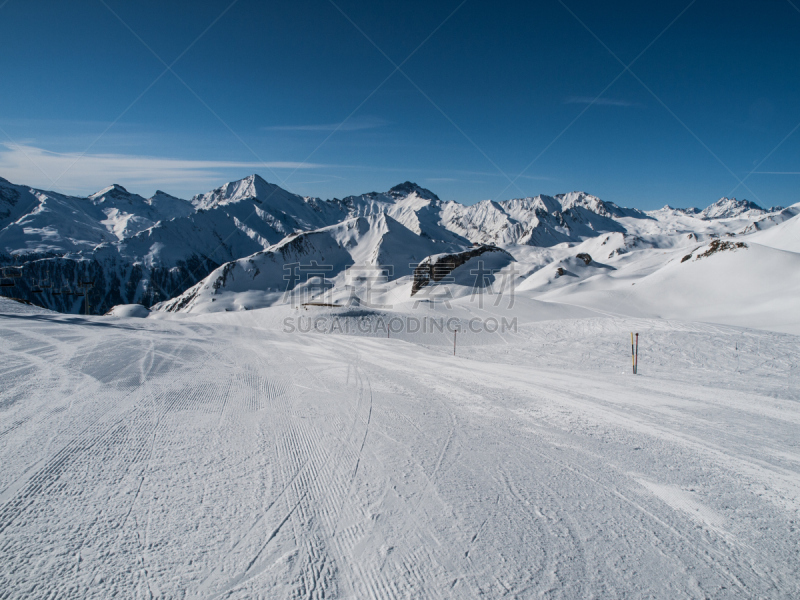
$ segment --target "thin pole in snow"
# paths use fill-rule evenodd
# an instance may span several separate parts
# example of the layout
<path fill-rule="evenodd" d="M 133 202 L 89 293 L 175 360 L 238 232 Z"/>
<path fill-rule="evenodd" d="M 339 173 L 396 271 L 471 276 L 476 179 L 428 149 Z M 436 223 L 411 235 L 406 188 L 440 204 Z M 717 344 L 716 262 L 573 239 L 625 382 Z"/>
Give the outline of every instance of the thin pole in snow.
<path fill-rule="evenodd" d="M 453 354 L 455 357 L 456 353 L 456 342 L 457 330 L 454 330 L 454 345 Z"/>
<path fill-rule="evenodd" d="M 637 333 L 634 335 L 636 336 L 635 357 L 635 363 L 634 374 L 638 374 L 638 340 L 639 334 Z"/>
<path fill-rule="evenodd" d="M 631 347 L 632 369 L 632 374 L 636 374 L 635 354 L 634 349 L 634 335 L 632 331 L 631 334 Z"/>

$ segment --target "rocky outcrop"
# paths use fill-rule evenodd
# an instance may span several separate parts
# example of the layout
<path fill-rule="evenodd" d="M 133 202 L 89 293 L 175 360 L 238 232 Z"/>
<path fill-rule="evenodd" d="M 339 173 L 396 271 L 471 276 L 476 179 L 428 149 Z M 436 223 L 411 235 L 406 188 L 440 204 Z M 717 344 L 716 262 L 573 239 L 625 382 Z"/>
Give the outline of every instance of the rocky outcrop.
<path fill-rule="evenodd" d="M 433 282 L 441 281 L 454 270 L 471 259 L 488 252 L 500 252 L 504 254 L 509 254 L 496 246 L 482 245 L 463 252 L 427 257 L 414 269 L 411 295 L 413 296 L 421 289 Z"/>
<path fill-rule="evenodd" d="M 748 245 L 743 242 L 726 241 L 718 239 L 714 239 L 708 246 L 704 252 L 696 255 L 695 260 L 708 257 L 722 251 L 733 251 L 739 249 L 747 249 Z M 681 259 L 681 263 L 686 262 L 693 258 L 694 252 L 693 253 L 686 255 Z M 695 252 L 700 249 L 698 247 Z"/>
<path fill-rule="evenodd" d="M 721 251 L 741 249 L 745 249 L 749 247 L 743 242 L 735 242 L 716 239 L 711 242 L 705 252 L 697 256 L 698 259 L 707 257 Z"/>

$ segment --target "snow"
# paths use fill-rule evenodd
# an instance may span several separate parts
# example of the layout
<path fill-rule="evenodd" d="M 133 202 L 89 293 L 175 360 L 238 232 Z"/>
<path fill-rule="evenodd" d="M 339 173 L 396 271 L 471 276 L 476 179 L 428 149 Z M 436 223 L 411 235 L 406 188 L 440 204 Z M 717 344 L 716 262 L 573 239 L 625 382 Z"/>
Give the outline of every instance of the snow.
<path fill-rule="evenodd" d="M 130 304 L 126 305 L 118 305 L 111 308 L 105 316 L 110 316 L 124 318 L 147 318 L 150 314 L 150 310 L 139 304 Z"/>
<path fill-rule="evenodd" d="M 796 598 L 800 592 L 796 563 L 800 493 L 798 335 L 737 326 L 615 314 L 585 293 L 562 287 L 547 303 L 520 290 L 513 307 L 478 304 L 466 294 L 453 299 L 451 309 L 401 305 L 391 312 L 277 305 L 258 310 L 196 314 L 156 312 L 146 319 L 125 317 L 126 306 L 110 317 L 66 316 L 0 299 L 2 370 L 0 402 L 0 588 L 11 595 L 106 597 L 119 596 L 373 598 L 558 597 L 749 597 Z M 636 283 L 644 298 L 660 298 L 682 276 L 698 282 L 718 273 L 721 281 L 743 258 L 787 274 L 798 271 L 790 253 L 755 244 L 662 268 Z M 351 324 L 392 317 L 458 318 L 461 327 L 454 357 L 451 331 L 382 333 L 287 331 L 286 319 L 340 319 Z M 468 319 L 518 317 L 517 331 L 472 333 Z M 630 331 L 640 333 L 639 376 L 630 375 Z M 707 310 L 718 300 L 699 301 L 717 282 L 711 281 L 685 302 Z"/>
<path fill-rule="evenodd" d="M 684 250 L 672 251 L 666 254 L 650 252 L 650 264 L 642 258 L 614 271 L 603 271 L 593 278 L 567 284 L 562 288 L 549 289 L 537 297 L 544 300 L 557 300 L 634 316 L 673 318 L 746 326 L 800 334 L 800 254 L 777 250 L 749 242 L 748 248 L 724 250 L 703 258 L 698 256 L 708 250 L 708 245 L 697 246 L 692 259 L 680 262 L 690 252 Z M 583 272 L 596 273 L 588 266 Z"/>
<path fill-rule="evenodd" d="M 796 253 L 800 253 L 800 203 L 788 208 L 796 215 L 752 237 L 753 240 L 761 244 L 778 249 Z"/>

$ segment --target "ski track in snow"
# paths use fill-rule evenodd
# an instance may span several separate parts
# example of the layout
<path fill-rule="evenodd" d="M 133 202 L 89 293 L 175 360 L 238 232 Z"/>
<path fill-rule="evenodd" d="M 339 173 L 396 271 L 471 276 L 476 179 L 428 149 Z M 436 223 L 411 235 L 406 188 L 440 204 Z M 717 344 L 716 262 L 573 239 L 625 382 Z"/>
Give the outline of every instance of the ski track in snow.
<path fill-rule="evenodd" d="M 294 335 L 207 322 L 62 317 L 21 313 L 0 315 L 0 599 L 29 597 L 342 598 L 686 598 L 799 597 L 800 473 L 797 336 L 715 325 L 606 316 L 523 324 L 518 334 L 497 338 L 459 336 L 458 357 L 449 345 L 340 335 Z M 640 376 L 630 376 L 629 331 L 640 332 Z"/>

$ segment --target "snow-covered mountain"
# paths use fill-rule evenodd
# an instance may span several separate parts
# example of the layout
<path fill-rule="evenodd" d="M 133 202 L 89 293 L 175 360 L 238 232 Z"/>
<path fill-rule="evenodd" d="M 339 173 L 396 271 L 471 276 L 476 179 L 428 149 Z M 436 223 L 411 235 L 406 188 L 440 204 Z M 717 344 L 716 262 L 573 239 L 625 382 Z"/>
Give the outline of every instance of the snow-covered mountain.
<path fill-rule="evenodd" d="M 213 307 L 213 311 L 245 310 L 290 301 L 298 305 L 307 302 L 320 302 L 332 288 L 337 288 L 350 298 L 352 304 L 370 303 L 370 298 L 363 288 L 374 280 L 392 282 L 402 277 L 408 278 L 418 264 L 431 255 L 462 250 L 470 244 L 434 240 L 421 236 L 387 214 L 378 212 L 370 215 L 350 218 L 334 225 L 290 236 L 265 250 L 221 266 L 189 290 L 158 307 L 170 312 L 191 311 L 195 306 Z M 287 292 L 294 295 L 290 300 Z"/>
<path fill-rule="evenodd" d="M 570 258 L 558 252 L 589 240 L 603 240 L 604 260 L 644 249 L 683 247 L 729 233 L 743 235 L 770 228 L 796 216 L 792 208 L 767 211 L 749 202 L 723 198 L 705 210 L 666 208 L 648 213 L 623 207 L 582 192 L 516 199 L 501 202 L 485 201 L 469 206 L 442 200 L 433 192 L 408 181 L 383 192 L 330 200 L 298 196 L 253 175 L 184 201 L 159 191 L 147 199 L 114 184 L 84 199 L 0 181 L 0 265 L 19 267 L 23 276 L 3 282 L 16 285 L 0 288 L 2 295 L 19 297 L 61 312 L 78 312 L 85 303 L 79 292 L 81 282 L 94 281 L 88 297 L 94 311 L 104 311 L 117 304 L 141 303 L 148 307 L 179 296 L 183 299 L 164 306 L 198 306 L 204 296 L 199 290 L 241 293 L 244 280 L 251 289 L 268 294 L 287 284 L 282 275 L 286 264 L 308 260 L 333 260 L 335 285 L 347 285 L 345 273 L 354 265 L 392 266 L 391 281 L 412 277 L 413 265 L 432 255 L 463 252 L 478 244 L 510 249 L 530 247 L 553 250 L 538 252 L 557 260 Z M 229 290 L 219 283 L 222 272 L 235 275 L 222 279 L 226 282 L 239 281 Z M 236 301 L 227 308 L 248 304 Z M 184 291 L 194 298 L 189 304 Z"/>
<path fill-rule="evenodd" d="M 582 192 L 575 192 L 554 197 L 546 196 L 510 200 L 502 202 L 484 201 L 468 207 L 452 202 L 443 207 L 442 215 L 448 229 L 463 235 L 475 243 L 493 244 L 503 246 L 522 244 L 540 246 L 551 246 L 559 243 L 575 241 L 609 232 L 622 232 L 626 230 L 616 219 L 626 217 L 649 219 L 646 214 L 637 210 L 623 209 L 612 203 L 603 201 L 596 197 Z"/>
<path fill-rule="evenodd" d="M 751 201 L 732 198 L 723 197 L 699 213 L 702 219 L 722 219 L 746 216 L 751 218 L 778 211 L 783 207 L 776 207 L 766 210 Z"/>
<path fill-rule="evenodd" d="M 456 203 L 443 203 L 434 193 L 411 182 L 406 182 L 392 188 L 386 193 L 371 192 L 360 196 L 350 196 L 340 200 L 335 199 L 331 202 L 350 217 L 386 214 L 394 219 L 419 236 L 431 240 L 461 244 L 468 241 L 450 228 L 442 215 L 443 206 Z"/>
<path fill-rule="evenodd" d="M 625 230 L 613 219 L 622 217 L 649 218 L 646 214 L 637 210 L 621 208 L 614 204 L 582 192 L 574 192 L 553 197 L 541 196 L 497 202 L 488 200 L 469 206 L 452 201 L 443 202 L 433 193 L 410 182 L 406 182 L 382 194 L 374 193 L 349 197 L 339 202 L 351 216 L 364 216 L 381 212 L 388 214 L 420 235 L 436 239 L 456 241 L 453 234 L 476 244 L 492 244 L 501 246 L 521 244 L 544 246 L 591 237 L 599 233 Z"/>

